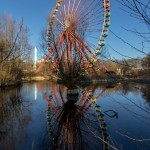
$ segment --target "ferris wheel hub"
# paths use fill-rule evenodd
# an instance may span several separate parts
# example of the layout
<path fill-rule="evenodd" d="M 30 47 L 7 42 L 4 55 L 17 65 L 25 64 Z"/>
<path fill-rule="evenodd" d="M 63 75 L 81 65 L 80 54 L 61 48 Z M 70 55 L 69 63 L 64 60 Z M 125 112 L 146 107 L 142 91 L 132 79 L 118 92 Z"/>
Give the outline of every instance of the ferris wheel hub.
<path fill-rule="evenodd" d="M 71 14 L 67 14 L 69 15 L 66 15 L 64 23 L 65 25 L 65 30 L 74 31 L 77 29 L 78 24 L 78 20 L 75 15 Z"/>

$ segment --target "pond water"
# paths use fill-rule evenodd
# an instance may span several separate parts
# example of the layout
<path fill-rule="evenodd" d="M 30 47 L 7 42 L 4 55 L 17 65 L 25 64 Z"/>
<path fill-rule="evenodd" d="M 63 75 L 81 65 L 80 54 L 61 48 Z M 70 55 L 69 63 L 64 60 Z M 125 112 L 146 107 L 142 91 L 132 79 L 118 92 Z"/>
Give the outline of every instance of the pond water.
<path fill-rule="evenodd" d="M 150 150 L 150 85 L 130 84 L 124 84 L 118 83 L 114 85 L 102 85 L 100 84 L 83 87 L 79 87 L 78 89 L 67 89 L 65 86 L 48 82 L 37 82 L 33 83 L 24 83 L 22 86 L 18 87 L 7 88 L 0 91 L 0 150 L 85 150 L 96 150 L 100 149 L 105 150 L 111 149 L 128 150 Z"/>

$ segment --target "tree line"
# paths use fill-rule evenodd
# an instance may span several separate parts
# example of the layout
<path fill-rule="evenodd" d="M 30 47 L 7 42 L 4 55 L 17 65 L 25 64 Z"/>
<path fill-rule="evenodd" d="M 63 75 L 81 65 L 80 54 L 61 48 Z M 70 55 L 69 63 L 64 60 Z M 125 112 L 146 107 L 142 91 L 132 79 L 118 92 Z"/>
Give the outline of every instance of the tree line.
<path fill-rule="evenodd" d="M 18 22 L 9 15 L 7 14 L 2 14 L 4 15 L 0 15 L 0 83 L 2 84 L 9 81 L 13 81 L 21 79 L 23 71 L 23 70 L 27 70 L 25 69 L 32 67 L 31 58 L 31 53 L 32 47 L 29 42 L 29 29 L 23 25 L 23 19 L 20 19 Z"/>

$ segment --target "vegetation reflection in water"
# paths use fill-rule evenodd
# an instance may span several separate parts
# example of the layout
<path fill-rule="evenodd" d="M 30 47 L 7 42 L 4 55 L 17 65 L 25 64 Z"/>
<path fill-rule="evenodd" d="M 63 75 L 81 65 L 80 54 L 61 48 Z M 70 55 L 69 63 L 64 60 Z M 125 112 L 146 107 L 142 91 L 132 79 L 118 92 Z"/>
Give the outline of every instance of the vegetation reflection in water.
<path fill-rule="evenodd" d="M 31 115 L 29 110 L 28 112 L 29 107 L 32 105 L 30 101 L 28 100 L 23 99 L 21 95 L 20 88 L 16 88 L 14 89 L 7 89 L 7 91 L 4 90 L 0 91 L 0 149 L 5 150 L 16 149 L 16 141 L 21 142 L 23 142 L 24 139 L 26 134 L 25 127 L 28 126 L 28 125 L 31 120 Z M 17 132 L 18 136 L 16 134 Z"/>
<path fill-rule="evenodd" d="M 70 150 L 79 149 L 90 149 L 94 150 L 99 149 L 144 149 L 146 150 L 150 148 L 150 106 L 149 85 L 137 85 L 119 84 L 111 86 L 103 85 L 93 85 L 76 89 L 68 89 L 62 85 L 45 83 L 41 84 L 41 83 L 32 84 L 25 83 L 22 88 L 9 89 L 0 91 L 0 145 L 0 149 L 8 150 L 11 149 L 38 149 L 36 150 L 45 149 L 66 149 Z M 23 94 L 23 89 L 27 85 L 30 87 L 34 88 Z M 30 101 L 34 100 L 33 92 L 37 93 L 36 101 Z M 32 131 L 38 138 L 33 138 Z M 42 104 L 46 104 L 45 108 Z M 42 113 L 41 120 L 40 117 L 41 112 Z M 43 127 L 35 127 L 38 125 Z M 46 100 L 46 103 L 42 100 Z M 46 118 L 45 115 L 45 110 L 46 112 Z"/>

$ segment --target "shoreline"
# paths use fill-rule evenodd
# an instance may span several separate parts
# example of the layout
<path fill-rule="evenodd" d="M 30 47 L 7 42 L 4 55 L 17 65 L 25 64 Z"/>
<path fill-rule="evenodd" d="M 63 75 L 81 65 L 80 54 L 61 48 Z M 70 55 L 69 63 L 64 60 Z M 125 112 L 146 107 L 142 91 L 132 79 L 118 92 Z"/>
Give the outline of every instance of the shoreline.
<path fill-rule="evenodd" d="M 108 78 L 110 79 L 95 79 L 87 81 L 88 80 L 84 81 L 80 81 L 79 85 L 80 83 L 81 85 L 92 84 L 96 84 L 103 83 L 112 84 L 120 82 L 121 83 L 133 83 L 146 84 L 150 84 L 150 79 L 133 78 L 118 79 Z M 22 85 L 20 84 L 24 83 L 39 81 L 55 81 L 53 80 L 45 79 L 44 77 L 40 78 L 42 77 L 37 77 L 35 78 L 25 79 L 12 81 L 8 81 L 4 83 L 0 83 L 0 88 L 10 87 L 15 86 Z M 57 84 L 57 81 L 56 82 Z"/>
<path fill-rule="evenodd" d="M 9 87 L 18 86 L 22 84 L 22 81 L 20 80 L 16 80 L 14 81 L 8 81 L 4 83 L 0 83 L 0 88 L 5 88 Z"/>

